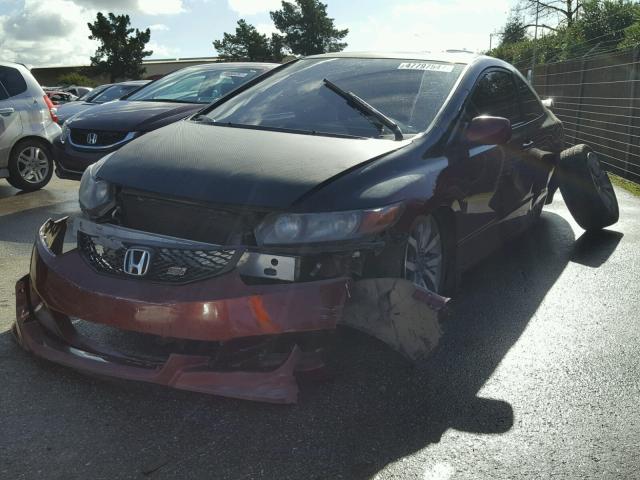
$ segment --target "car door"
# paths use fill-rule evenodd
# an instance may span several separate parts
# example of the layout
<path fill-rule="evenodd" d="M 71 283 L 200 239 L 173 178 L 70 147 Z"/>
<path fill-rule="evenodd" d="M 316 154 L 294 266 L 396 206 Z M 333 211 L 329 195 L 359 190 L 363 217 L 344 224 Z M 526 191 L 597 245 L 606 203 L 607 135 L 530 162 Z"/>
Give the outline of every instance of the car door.
<path fill-rule="evenodd" d="M 525 152 L 523 162 L 518 165 L 519 171 L 517 172 L 524 189 L 528 190 L 521 212 L 525 213 L 546 191 L 547 183 L 553 167 L 553 163 L 540 156 L 540 152 L 553 152 L 557 150 L 554 146 L 555 138 L 556 122 L 546 122 L 546 113 L 539 99 L 531 87 L 521 75 L 514 74 L 514 79 L 518 93 L 521 112 L 521 122 L 515 126 L 521 133 L 521 137 Z M 534 149 L 538 150 L 537 155 Z"/>
<path fill-rule="evenodd" d="M 8 76 L 16 74 L 21 75 L 18 71 L 10 67 L 0 66 L 0 169 L 6 169 L 8 165 L 9 156 L 14 144 L 22 135 L 22 124 L 18 108 L 14 100 L 10 96 L 5 86 Z M 0 172 L 0 176 L 5 176 L 8 172 Z"/>
<path fill-rule="evenodd" d="M 499 68 L 492 68 L 482 73 L 472 90 L 464 110 L 464 124 L 477 116 L 486 115 L 506 118 L 511 121 L 513 129 L 512 139 L 506 145 L 468 145 L 468 157 L 456 167 L 459 171 L 458 178 L 463 189 L 462 198 L 458 205 L 457 222 L 459 245 L 458 261 L 462 268 L 469 266 L 495 249 L 508 235 L 500 225 L 520 208 L 526 196 L 526 186 L 522 185 L 518 174 L 527 146 L 519 126 L 523 122 L 516 88 L 511 71 Z"/>

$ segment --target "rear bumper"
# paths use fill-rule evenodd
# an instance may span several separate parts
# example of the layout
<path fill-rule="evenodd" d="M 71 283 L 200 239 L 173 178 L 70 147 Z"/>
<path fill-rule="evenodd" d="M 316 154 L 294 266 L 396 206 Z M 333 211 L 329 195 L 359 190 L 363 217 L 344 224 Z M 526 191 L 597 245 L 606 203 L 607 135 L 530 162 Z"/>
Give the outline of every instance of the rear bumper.
<path fill-rule="evenodd" d="M 296 345 L 291 349 L 287 359 L 273 371 L 216 371 L 214 359 L 208 356 L 172 354 L 162 363 L 148 361 L 102 348 L 79 334 L 69 319 L 76 318 L 125 330 L 178 339 L 223 342 L 241 338 L 333 330 L 341 316 L 346 297 L 348 279 L 344 278 L 305 283 L 278 285 L 245 285 L 236 272 L 191 284 L 178 286 L 153 284 L 142 281 L 121 279 L 98 274 L 89 267 L 75 250 L 63 254 L 59 253 L 64 232 L 63 224 L 49 221 L 42 227 L 33 250 L 30 275 L 23 277 L 16 285 L 16 323 L 14 329 L 19 342 L 25 349 L 42 358 L 86 372 L 160 384 L 182 389 L 252 400 L 280 403 L 295 403 L 297 392 L 294 371 L 319 365 L 317 359 L 307 357 Z"/>

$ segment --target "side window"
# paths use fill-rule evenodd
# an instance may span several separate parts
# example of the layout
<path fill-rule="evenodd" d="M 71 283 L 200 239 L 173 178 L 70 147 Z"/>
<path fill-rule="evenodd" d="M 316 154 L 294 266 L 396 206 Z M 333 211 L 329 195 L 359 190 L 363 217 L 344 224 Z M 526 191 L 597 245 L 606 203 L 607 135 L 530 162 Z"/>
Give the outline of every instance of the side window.
<path fill-rule="evenodd" d="M 1 100 L 5 100 L 9 97 L 8 96 L 5 89 L 1 83 L 0 84 L 0 102 Z"/>
<path fill-rule="evenodd" d="M 517 123 L 520 116 L 517 100 L 517 94 L 514 82 L 510 73 L 501 71 L 492 71 L 484 75 L 478 83 L 471 97 L 468 109 L 470 116 L 486 115 L 502 117 L 509 119 L 513 123 Z"/>
<path fill-rule="evenodd" d="M 539 117 L 544 113 L 543 107 L 531 88 L 523 79 L 516 75 L 515 80 L 519 95 L 522 108 L 523 120 L 524 122 L 528 122 L 534 120 Z"/>
<path fill-rule="evenodd" d="M 15 68 L 0 66 L 0 81 L 8 93 L 10 97 L 18 95 L 26 91 L 27 87 L 26 83 L 20 72 Z"/>

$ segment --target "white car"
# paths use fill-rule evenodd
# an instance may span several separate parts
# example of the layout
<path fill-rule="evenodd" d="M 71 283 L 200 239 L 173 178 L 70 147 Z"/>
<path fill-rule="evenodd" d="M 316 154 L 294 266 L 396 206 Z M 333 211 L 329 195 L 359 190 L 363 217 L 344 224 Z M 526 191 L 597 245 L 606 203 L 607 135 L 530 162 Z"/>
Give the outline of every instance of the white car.
<path fill-rule="evenodd" d="M 57 123 L 56 108 L 27 68 L 22 65 L 8 62 L 0 62 L 0 178 L 6 178 L 11 185 L 23 191 L 33 191 L 43 187 L 50 181 L 53 171 L 53 157 L 51 151 L 51 141 L 60 134 L 61 130 Z"/>

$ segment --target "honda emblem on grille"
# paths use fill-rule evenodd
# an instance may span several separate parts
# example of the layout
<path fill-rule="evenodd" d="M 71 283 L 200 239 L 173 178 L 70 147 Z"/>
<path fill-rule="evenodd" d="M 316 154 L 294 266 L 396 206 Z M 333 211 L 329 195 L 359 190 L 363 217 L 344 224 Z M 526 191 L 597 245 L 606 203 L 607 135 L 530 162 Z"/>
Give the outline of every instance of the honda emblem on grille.
<path fill-rule="evenodd" d="M 124 257 L 124 267 L 123 265 L 124 272 L 130 275 L 143 276 L 147 273 L 150 263 L 150 257 L 151 259 L 150 251 L 142 248 L 134 248 L 128 248 Z"/>
<path fill-rule="evenodd" d="M 95 133 L 88 133 L 86 139 L 87 144 L 91 145 L 95 145 L 97 143 L 98 139 L 98 135 Z"/>

